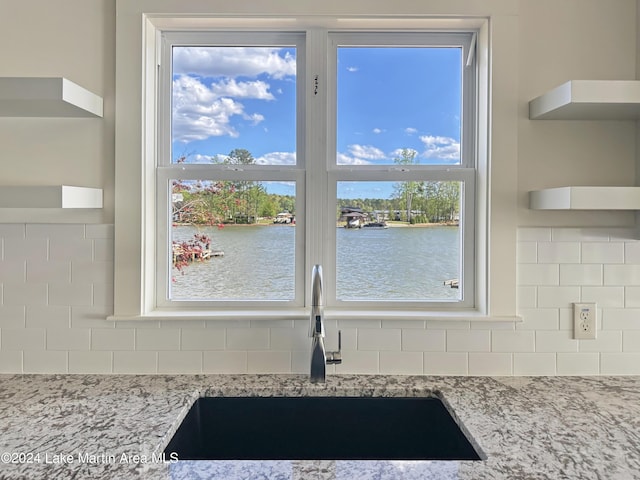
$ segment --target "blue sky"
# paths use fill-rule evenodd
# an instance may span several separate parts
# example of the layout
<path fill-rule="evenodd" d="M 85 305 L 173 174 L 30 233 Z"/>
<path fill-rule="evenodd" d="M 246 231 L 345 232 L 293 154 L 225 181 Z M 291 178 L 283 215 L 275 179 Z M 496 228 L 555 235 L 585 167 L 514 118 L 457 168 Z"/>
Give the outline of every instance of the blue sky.
<path fill-rule="evenodd" d="M 460 158 L 460 106 L 461 53 L 457 48 L 354 48 L 338 49 L 337 163 L 345 165 L 392 164 L 402 148 L 416 150 L 416 163 L 457 164 Z M 200 47 L 174 47 L 172 144 L 174 160 L 184 155 L 190 163 L 208 163 L 211 157 L 227 155 L 234 148 L 244 148 L 250 151 L 258 163 L 278 165 L 295 163 L 296 136 L 295 131 L 296 53 L 294 48 Z M 384 195 L 368 189 L 370 183 L 352 187 L 342 195 L 370 197 Z M 390 192 L 390 187 L 380 190 Z"/>

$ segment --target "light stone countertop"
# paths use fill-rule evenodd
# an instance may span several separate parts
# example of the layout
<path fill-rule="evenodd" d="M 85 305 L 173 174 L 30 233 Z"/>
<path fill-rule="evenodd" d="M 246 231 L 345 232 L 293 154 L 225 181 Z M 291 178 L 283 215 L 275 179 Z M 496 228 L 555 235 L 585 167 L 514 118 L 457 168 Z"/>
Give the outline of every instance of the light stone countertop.
<path fill-rule="evenodd" d="M 627 480 L 640 479 L 640 377 L 446 377 L 359 375 L 330 375 L 325 385 L 314 385 L 301 375 L 0 375 L 0 478 L 112 479 L 143 478 L 279 479 L 310 480 L 350 479 L 392 480 L 435 479 L 441 480 L 526 479 L 578 479 Z M 370 461 L 221 461 L 164 463 L 151 461 L 163 450 L 191 405 L 199 396 L 426 396 L 435 392 L 443 396 L 466 429 L 488 457 L 485 461 L 374 462 Z"/>

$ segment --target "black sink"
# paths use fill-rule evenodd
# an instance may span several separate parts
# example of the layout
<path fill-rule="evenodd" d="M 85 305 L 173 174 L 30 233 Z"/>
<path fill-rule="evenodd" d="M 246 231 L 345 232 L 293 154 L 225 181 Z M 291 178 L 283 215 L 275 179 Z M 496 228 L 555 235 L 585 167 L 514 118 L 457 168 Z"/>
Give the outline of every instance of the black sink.
<path fill-rule="evenodd" d="M 180 460 L 482 460 L 485 454 L 478 453 L 440 399 L 435 397 L 204 397 L 195 402 L 165 450 L 167 457 L 174 451 Z"/>

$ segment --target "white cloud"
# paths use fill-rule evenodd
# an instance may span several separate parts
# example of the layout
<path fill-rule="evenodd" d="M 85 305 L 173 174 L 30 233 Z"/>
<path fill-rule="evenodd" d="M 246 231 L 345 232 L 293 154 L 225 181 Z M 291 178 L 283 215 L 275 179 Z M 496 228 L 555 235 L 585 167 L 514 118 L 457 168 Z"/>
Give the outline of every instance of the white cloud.
<path fill-rule="evenodd" d="M 350 66 L 352 67 L 347 67 L 347 71 L 351 72 L 352 73 L 357 72 L 359 70 L 358 67 L 356 67 Z"/>
<path fill-rule="evenodd" d="M 417 133 L 417 129 L 412 127 L 409 127 L 405 129 L 405 133 L 409 134 L 407 135 L 412 135 L 416 133 Z"/>
<path fill-rule="evenodd" d="M 274 100 L 274 96 L 269 91 L 269 84 L 262 81 L 236 82 L 236 79 L 227 79 L 211 85 L 211 92 L 215 95 L 221 97 L 250 98 L 264 100 Z"/>
<path fill-rule="evenodd" d="M 384 132 L 385 130 L 379 128 L 375 128 L 371 131 L 375 134 L 380 134 Z"/>
<path fill-rule="evenodd" d="M 337 165 L 367 165 L 372 163 L 361 158 L 353 157 L 343 153 L 337 152 Z"/>
<path fill-rule="evenodd" d="M 231 124 L 231 118 L 235 115 L 241 116 L 244 120 L 248 120 L 253 126 L 265 120 L 263 115 L 256 113 L 249 114 L 244 111 L 244 105 L 231 98 L 221 97 L 223 92 L 232 93 L 241 98 L 262 98 L 268 100 L 268 85 L 263 82 L 241 82 L 229 81 L 213 84 L 209 88 L 198 79 L 190 76 L 182 75 L 173 81 L 173 140 L 184 142 L 203 140 L 210 137 L 223 136 L 238 137 L 239 133 Z"/>
<path fill-rule="evenodd" d="M 371 160 L 384 159 L 385 155 L 383 151 L 377 148 L 370 145 L 365 145 L 353 144 L 348 146 L 348 150 L 350 154 L 354 157 L 362 159 Z"/>
<path fill-rule="evenodd" d="M 289 52 L 283 52 L 281 48 L 265 47 L 197 47 L 174 47 L 173 64 L 175 74 L 192 74 L 211 77 L 220 76 L 232 78 L 240 76 L 255 77 L 261 74 L 265 74 L 278 79 L 296 75 L 296 58 Z"/>
<path fill-rule="evenodd" d="M 296 152 L 272 152 L 256 158 L 256 163 L 262 165 L 296 165 Z"/>
<path fill-rule="evenodd" d="M 460 160 L 460 145 L 458 141 L 450 137 L 426 135 L 428 136 L 421 136 L 420 139 L 424 144 L 426 148 L 422 155 L 427 158 L 437 158 L 445 160 Z"/>

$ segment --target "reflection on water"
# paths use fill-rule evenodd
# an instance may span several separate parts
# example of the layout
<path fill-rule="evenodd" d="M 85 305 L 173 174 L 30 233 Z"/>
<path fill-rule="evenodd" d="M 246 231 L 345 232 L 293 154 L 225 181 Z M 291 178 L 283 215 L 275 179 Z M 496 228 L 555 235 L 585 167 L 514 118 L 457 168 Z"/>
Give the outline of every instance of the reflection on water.
<path fill-rule="evenodd" d="M 337 230 L 337 297 L 342 300 L 443 300 L 458 299 L 460 291 L 443 286 L 443 281 L 459 278 L 460 255 L 459 227 L 393 227 L 385 229 L 346 229 L 342 228 Z"/>
<path fill-rule="evenodd" d="M 344 300 L 458 300 L 460 291 L 442 285 L 445 280 L 459 278 L 460 252 L 459 227 L 402 228 L 394 227 L 385 229 L 336 229 L 337 263 L 337 286 L 338 298 Z M 191 239 L 195 233 L 205 233 L 212 238 L 211 249 L 224 251 L 224 256 L 190 264 L 180 272 L 174 269 L 171 293 L 173 300 L 198 300 L 213 299 L 290 300 L 294 298 L 295 226 L 230 226 L 220 229 L 213 227 L 173 227 L 174 239 L 180 241 Z"/>

